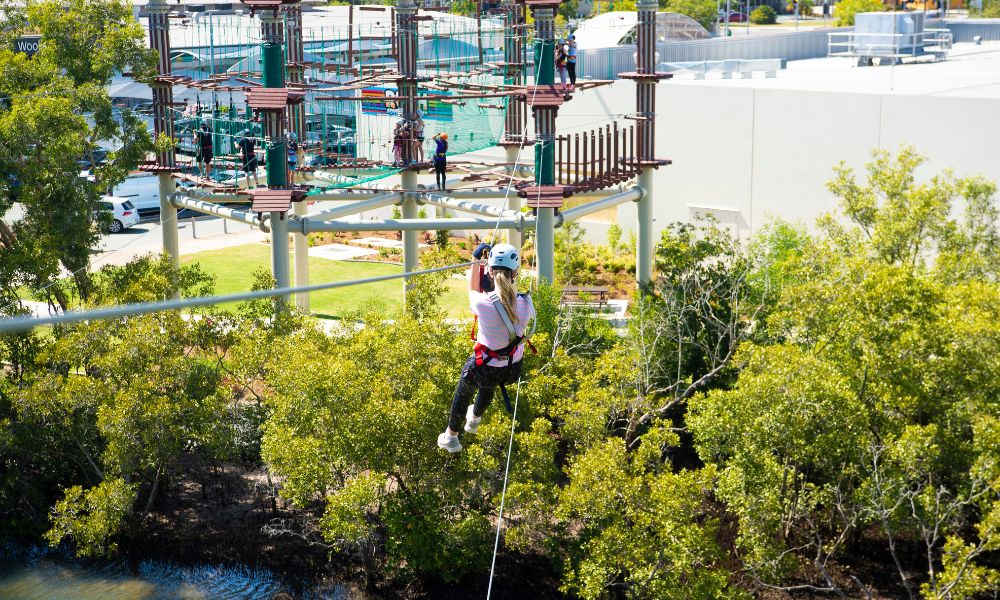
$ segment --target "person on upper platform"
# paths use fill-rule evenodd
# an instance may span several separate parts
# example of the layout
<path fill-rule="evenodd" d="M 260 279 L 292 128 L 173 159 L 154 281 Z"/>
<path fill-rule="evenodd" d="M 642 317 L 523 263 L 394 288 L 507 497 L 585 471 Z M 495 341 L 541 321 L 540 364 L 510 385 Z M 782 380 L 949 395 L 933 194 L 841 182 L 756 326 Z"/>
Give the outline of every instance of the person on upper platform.
<path fill-rule="evenodd" d="M 448 150 L 448 133 L 438 133 L 433 138 L 435 142 L 434 166 L 436 181 L 439 190 L 446 191 L 447 154 Z"/>
<path fill-rule="evenodd" d="M 240 170 L 246 174 L 247 180 L 247 187 L 249 187 L 249 182 L 250 176 L 252 173 L 255 186 L 259 186 L 259 182 L 257 172 L 259 164 L 256 154 L 256 143 L 251 134 L 251 131 L 248 129 L 241 132 L 241 134 L 234 140 L 240 152 L 242 165 Z"/>
<path fill-rule="evenodd" d="M 295 182 L 295 173 L 297 169 L 299 145 L 297 139 L 297 134 L 294 132 L 288 132 L 286 149 L 287 153 L 287 185 L 294 188 Z"/>
<path fill-rule="evenodd" d="M 201 128 L 195 132 L 195 142 L 197 149 L 197 159 L 199 175 L 205 177 L 209 176 L 214 153 L 213 144 L 213 135 L 210 129 L 208 122 L 205 121 L 201 123 Z"/>
<path fill-rule="evenodd" d="M 411 162 L 422 163 L 425 159 L 424 150 L 423 146 L 425 141 L 424 128 L 425 130 L 425 123 L 422 117 L 422 112 L 418 110 L 413 117 L 415 117 L 411 125 L 411 130 L 412 142 L 410 158 Z"/>
<path fill-rule="evenodd" d="M 473 255 L 480 260 L 484 251 L 489 252 L 486 275 L 494 287 L 493 291 L 485 292 L 482 288 L 482 260 L 474 262 L 470 271 L 469 286 L 470 307 L 476 317 L 479 326 L 473 354 L 465 363 L 454 395 L 446 430 L 438 436 L 437 443 L 439 447 L 452 453 L 460 451 L 462 447 L 458 437 L 464 419 L 464 430 L 469 433 L 476 433 L 482 417 L 492 401 L 496 388 L 511 384 L 517 383 L 520 378 L 528 324 L 536 315 L 530 296 L 516 292 L 516 279 L 520 264 L 520 251 L 510 244 L 498 244 L 492 248 L 482 243 Z M 477 392 L 475 403 L 470 405 L 473 392 Z"/>

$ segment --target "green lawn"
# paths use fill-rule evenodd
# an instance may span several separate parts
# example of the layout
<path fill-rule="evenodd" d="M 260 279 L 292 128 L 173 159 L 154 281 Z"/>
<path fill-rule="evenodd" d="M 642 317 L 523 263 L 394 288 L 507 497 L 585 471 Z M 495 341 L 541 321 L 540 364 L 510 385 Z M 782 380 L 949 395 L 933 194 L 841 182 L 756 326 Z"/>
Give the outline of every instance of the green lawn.
<path fill-rule="evenodd" d="M 230 294 L 249 290 L 252 283 L 252 274 L 260 268 L 270 272 L 270 247 L 262 244 L 249 244 L 222 249 L 181 256 L 181 264 L 199 264 L 203 270 L 216 277 L 216 294 Z M 391 312 L 400 307 L 403 299 L 403 279 L 319 291 L 311 293 L 311 311 L 319 316 L 338 316 L 358 308 L 370 301 L 382 302 Z M 402 272 L 402 266 L 378 263 L 339 261 L 309 257 L 310 284 L 358 279 Z M 449 283 L 449 291 L 441 298 L 441 304 L 450 315 L 461 316 L 469 310 L 465 282 L 453 278 Z"/>

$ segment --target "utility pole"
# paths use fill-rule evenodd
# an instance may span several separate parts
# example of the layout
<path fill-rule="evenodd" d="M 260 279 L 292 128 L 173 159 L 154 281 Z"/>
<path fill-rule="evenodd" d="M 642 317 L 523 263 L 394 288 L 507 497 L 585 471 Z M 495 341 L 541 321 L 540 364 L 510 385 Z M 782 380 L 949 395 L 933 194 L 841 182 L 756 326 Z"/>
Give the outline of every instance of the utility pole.
<path fill-rule="evenodd" d="M 635 73 L 623 73 L 621 77 L 636 80 L 637 110 L 637 146 L 635 154 L 639 163 L 638 183 L 643 193 L 637 202 L 636 269 L 637 282 L 641 289 L 652 281 L 654 241 L 653 216 L 654 188 L 654 170 L 660 166 L 670 164 L 669 160 L 657 159 L 655 150 L 656 86 L 660 80 L 671 78 L 669 74 L 656 72 L 656 0 L 638 0 L 637 7 L 638 17 L 637 40 L 637 69 Z"/>
<path fill-rule="evenodd" d="M 285 6 L 286 24 L 285 30 L 288 77 L 290 87 L 302 89 L 304 82 L 304 55 L 302 25 L 302 10 L 298 3 Z M 293 267 L 295 287 L 309 286 L 308 256 L 308 235 L 301 232 L 292 235 L 293 241 Z M 306 144 L 306 106 L 304 102 L 288 105 L 290 130 L 295 133 L 300 145 Z M 296 307 L 299 311 L 305 313 L 309 312 L 310 306 L 309 293 L 295 294 Z M 295 202 L 294 213 L 298 216 L 306 216 L 306 202 Z M 320 136 L 321 152 L 325 141 L 325 129 L 324 135 Z"/>
<path fill-rule="evenodd" d="M 398 89 L 400 101 L 400 118 L 414 120 L 417 110 L 418 81 L 417 72 L 418 21 L 417 16 L 418 7 L 413 0 L 398 0 L 395 15 L 397 42 Z M 418 208 L 415 194 L 417 187 L 417 169 L 409 166 L 414 158 L 411 144 L 407 142 L 403 144 L 402 159 L 405 166 L 401 174 L 401 185 L 404 191 L 401 209 L 403 219 L 414 219 L 418 217 Z M 419 262 L 419 254 L 418 231 L 406 230 L 402 232 L 403 244 L 404 272 L 411 272 L 417 270 Z M 411 282 L 407 277 L 404 286 L 404 294 L 408 292 Z"/>
<path fill-rule="evenodd" d="M 535 158 L 535 186 L 520 191 L 527 199 L 528 205 L 537 211 L 535 245 L 539 283 L 554 283 L 554 241 L 555 211 L 561 207 L 565 196 L 572 191 L 572 187 L 555 185 L 555 122 L 558 109 L 564 100 L 563 91 L 554 85 L 555 11 L 560 4 L 559 0 L 526 0 L 525 4 L 532 10 L 535 19 L 534 66 L 536 74 L 534 84 L 525 88 L 524 97 L 533 110 L 536 139 L 534 148 Z"/>
<path fill-rule="evenodd" d="M 171 75 L 169 29 L 169 8 L 164 0 L 150 0 L 147 10 L 149 15 L 150 47 L 158 52 L 157 75 L 152 83 L 154 136 L 157 140 L 162 136 L 174 140 L 173 97 L 172 88 L 174 80 Z M 142 165 L 141 170 L 157 173 L 160 204 L 160 221 L 163 250 L 169 257 L 174 268 L 179 268 L 179 248 L 177 222 L 177 211 L 170 199 L 175 190 L 172 173 L 176 168 L 176 161 L 173 143 L 168 148 L 157 151 L 155 163 Z"/>
<path fill-rule="evenodd" d="M 285 116 L 290 104 L 303 101 L 303 93 L 285 87 L 285 65 L 283 53 L 285 40 L 284 18 L 280 6 L 269 0 L 243 0 L 244 4 L 251 8 L 251 13 L 260 12 L 262 39 L 262 87 L 250 89 L 247 93 L 248 105 L 261 115 L 265 145 L 267 181 L 267 189 L 256 188 L 250 192 L 252 199 L 251 211 L 261 215 L 267 212 L 271 231 L 271 266 L 276 288 L 290 288 L 290 275 L 287 214 L 293 202 L 304 200 L 304 190 L 289 189 L 287 175 L 287 141 L 285 131 Z M 285 294 L 281 299 L 286 303 L 291 299 Z"/>
<path fill-rule="evenodd" d="M 504 0 L 504 60 L 503 69 L 505 86 L 523 86 L 524 78 L 523 48 L 526 29 L 522 5 L 515 0 Z M 516 173 L 516 167 L 521 149 L 533 145 L 531 141 L 525 139 L 525 98 L 518 96 L 511 96 L 508 100 L 505 116 L 504 133 L 497 145 L 504 147 L 507 165 L 506 172 L 511 179 L 507 183 L 508 189 L 512 189 L 512 180 Z M 516 229 L 509 229 L 507 233 L 509 243 L 519 248 L 523 242 L 521 232 Z M 516 194 L 507 194 L 508 210 L 521 211 L 521 198 Z"/>

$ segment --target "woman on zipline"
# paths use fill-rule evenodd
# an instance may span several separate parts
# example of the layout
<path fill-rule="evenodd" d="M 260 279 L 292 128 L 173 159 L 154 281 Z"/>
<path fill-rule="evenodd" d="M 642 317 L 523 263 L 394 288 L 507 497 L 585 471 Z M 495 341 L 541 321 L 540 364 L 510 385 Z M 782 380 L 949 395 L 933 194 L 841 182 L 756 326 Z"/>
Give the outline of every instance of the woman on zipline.
<path fill-rule="evenodd" d="M 520 263 L 519 251 L 511 244 L 499 244 L 492 248 L 487 244 L 481 244 L 473 254 L 477 261 L 472 265 L 469 282 L 470 307 L 476 317 L 479 327 L 473 354 L 465 364 L 454 395 L 447 429 L 439 435 L 437 442 L 439 447 L 453 453 L 463 449 L 458 437 L 463 416 L 465 420 L 464 430 L 469 433 L 476 433 L 482 416 L 492 401 L 497 386 L 501 386 L 507 403 L 505 385 L 517 383 L 521 374 L 527 323 L 536 315 L 529 295 L 517 293 L 515 280 Z M 482 257 L 484 252 L 489 252 L 487 276 L 482 278 Z M 475 390 L 479 390 L 475 402 L 471 406 L 469 402 Z"/>

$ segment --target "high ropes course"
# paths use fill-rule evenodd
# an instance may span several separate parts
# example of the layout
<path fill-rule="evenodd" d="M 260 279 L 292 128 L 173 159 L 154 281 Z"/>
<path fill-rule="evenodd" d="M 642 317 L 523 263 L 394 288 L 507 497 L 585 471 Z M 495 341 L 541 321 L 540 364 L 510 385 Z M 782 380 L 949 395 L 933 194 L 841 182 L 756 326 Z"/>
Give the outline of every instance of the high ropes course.
<path fill-rule="evenodd" d="M 574 87 L 556 84 L 555 12 L 561 0 L 504 0 L 498 17 L 462 17 L 434 10 L 420 10 L 413 0 L 399 0 L 395 6 L 321 6 L 304 12 L 296 0 L 242 0 L 243 9 L 232 15 L 175 13 L 165 0 L 150 0 L 147 7 L 150 46 L 158 52 L 157 75 L 151 83 L 154 134 L 160 142 L 155 157 L 139 168 L 158 175 L 163 251 L 179 264 L 177 211 L 183 209 L 251 224 L 272 235 L 271 266 L 276 288 L 302 312 L 309 311 L 308 233 L 314 232 L 395 231 L 402 232 L 404 279 L 419 269 L 418 236 L 422 231 L 492 231 L 516 246 L 532 233 L 538 280 L 554 281 L 554 229 L 564 223 L 629 202 L 636 202 L 636 275 L 640 285 L 652 278 L 652 170 L 670 163 L 655 155 L 655 86 L 670 75 L 655 72 L 656 2 L 642 0 L 637 4 L 636 71 L 617 75 L 635 81 L 636 110 L 623 123 L 607 122 L 589 131 L 559 134 L 556 127 L 557 112 L 579 92 L 611 82 L 586 79 Z M 447 181 L 436 189 L 418 183 L 418 175 L 433 168 L 431 141 L 438 133 L 447 134 Z M 402 218 L 358 219 L 360 213 L 395 205 Z M 470 154 L 496 146 L 503 149 L 505 159 L 489 161 Z M 191 165 L 211 153 L 211 164 L 194 174 Z M 433 207 L 435 217 L 418 217 L 420 205 Z M 289 236 L 293 241 L 294 281 L 286 243 Z M 564 209 L 566 199 L 575 196 L 586 200 Z"/>
<path fill-rule="evenodd" d="M 157 155 L 140 168 L 158 175 L 163 249 L 177 267 L 180 261 L 176 214 L 180 208 L 256 225 L 271 235 L 271 265 L 275 288 L 223 296 L 187 298 L 76 311 L 43 318 L 21 317 L 0 320 L 0 335 L 44 325 L 117 318 L 257 298 L 295 299 L 298 310 L 309 312 L 309 292 L 469 267 L 471 262 L 419 270 L 418 234 L 436 230 L 487 231 L 519 248 L 524 232 L 533 232 L 537 281 L 554 282 L 554 227 L 627 202 L 636 202 L 636 276 L 640 286 L 652 280 L 654 169 L 671 162 L 655 157 L 655 85 L 670 76 L 655 71 L 656 0 L 637 0 L 636 72 L 618 74 L 636 82 L 636 110 L 627 124 L 606 123 L 588 132 L 560 135 L 556 128 L 557 112 L 577 92 L 610 82 L 589 80 L 569 89 L 555 83 L 555 12 L 561 0 L 503 0 L 501 20 L 468 19 L 419 9 L 413 0 L 398 0 L 396 6 L 321 7 L 305 21 L 297 0 L 241 0 L 249 15 L 188 17 L 172 13 L 165 0 L 150 0 L 147 7 L 151 48 L 158 51 L 157 77 L 152 82 L 154 136 L 159 140 Z M 403 239 L 403 273 L 358 280 L 309 284 L 308 233 L 317 231 L 400 231 Z M 440 132 L 449 134 L 446 154 L 460 156 L 496 145 L 504 149 L 504 161 L 448 160 L 447 171 L 454 176 L 437 190 L 418 184 L 418 175 L 431 167 L 413 140 L 421 122 L 425 141 Z M 491 593 L 509 471 L 520 386 L 518 379 L 487 599 Z M 402 218 L 366 220 L 348 217 L 395 204 Z M 216 167 L 198 175 L 190 174 L 191 159 L 208 151 Z M 308 200 L 343 203 L 310 212 Z M 435 218 L 418 217 L 419 205 L 433 206 Z M 583 197 L 589 201 L 564 209 L 567 197 Z M 288 237 L 293 239 L 294 286 L 289 262 Z M 533 160 L 521 162 L 522 151 L 529 149 Z M 252 168 L 243 154 L 253 146 Z M 526 23 L 526 11 L 532 11 L 533 28 Z"/>

